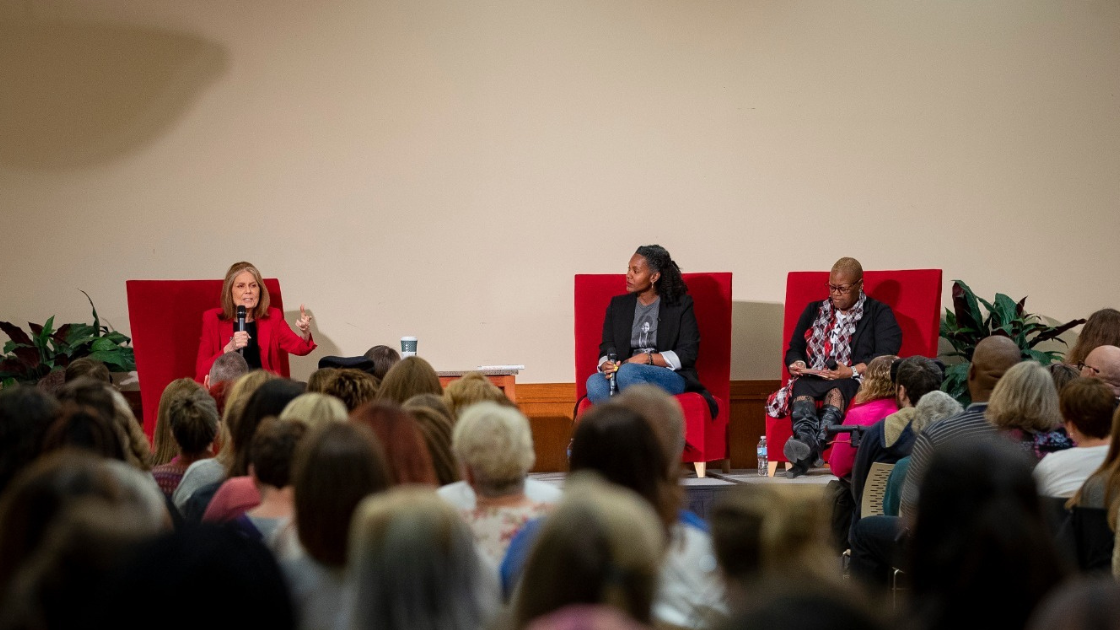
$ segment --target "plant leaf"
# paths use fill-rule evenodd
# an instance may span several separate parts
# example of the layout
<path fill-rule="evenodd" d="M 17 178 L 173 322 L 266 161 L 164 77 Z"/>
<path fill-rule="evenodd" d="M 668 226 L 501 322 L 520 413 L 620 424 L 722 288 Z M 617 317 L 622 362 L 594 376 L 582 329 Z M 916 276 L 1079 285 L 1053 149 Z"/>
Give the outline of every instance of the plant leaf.
<path fill-rule="evenodd" d="M 1055 327 L 1051 327 L 1046 331 L 1039 334 L 1030 341 L 1029 347 L 1033 348 L 1040 342 L 1058 338 L 1060 335 L 1078 325 L 1085 323 L 1086 319 L 1075 319 Z"/>
<path fill-rule="evenodd" d="M 86 297 L 90 304 L 94 321 L 92 325 L 94 336 L 99 336 L 101 327 L 100 321 L 95 307 L 90 296 L 84 290 L 80 290 Z"/>
<path fill-rule="evenodd" d="M 56 348 L 59 348 L 65 345 L 68 345 L 67 338 L 72 324 L 63 324 L 59 329 L 52 334 L 51 338 L 55 344 Z"/>
<path fill-rule="evenodd" d="M 121 356 L 121 354 L 115 351 L 95 351 L 90 353 L 89 358 L 100 361 L 108 366 L 114 366 L 123 369 L 134 369 L 134 365 L 130 367 L 126 357 Z"/>
<path fill-rule="evenodd" d="M 0 321 L 0 329 L 8 335 L 12 341 L 18 344 L 25 344 L 32 347 L 34 345 L 30 337 L 20 328 L 8 322 Z"/>
<path fill-rule="evenodd" d="M 107 333 L 104 338 L 109 340 L 116 344 L 126 344 L 130 342 L 131 338 L 119 332 L 114 330 Z"/>
<path fill-rule="evenodd" d="M 99 352 L 110 351 L 117 349 L 119 346 L 111 340 L 104 337 L 101 337 L 94 340 L 90 348 L 91 354 Z"/>
<path fill-rule="evenodd" d="M 972 290 L 963 281 L 954 280 L 952 295 L 954 310 L 959 327 L 977 330 L 981 328 L 983 319 L 976 301 L 976 297 Z"/>

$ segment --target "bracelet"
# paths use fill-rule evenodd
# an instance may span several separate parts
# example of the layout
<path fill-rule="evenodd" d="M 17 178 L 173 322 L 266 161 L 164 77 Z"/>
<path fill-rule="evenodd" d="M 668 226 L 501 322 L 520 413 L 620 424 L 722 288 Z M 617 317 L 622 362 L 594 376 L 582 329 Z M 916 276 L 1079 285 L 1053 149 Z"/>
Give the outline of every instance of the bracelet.
<path fill-rule="evenodd" d="M 654 364 L 653 357 L 653 353 L 651 353 L 653 352 L 647 353 L 648 358 L 647 363 L 647 365 L 652 365 Z"/>

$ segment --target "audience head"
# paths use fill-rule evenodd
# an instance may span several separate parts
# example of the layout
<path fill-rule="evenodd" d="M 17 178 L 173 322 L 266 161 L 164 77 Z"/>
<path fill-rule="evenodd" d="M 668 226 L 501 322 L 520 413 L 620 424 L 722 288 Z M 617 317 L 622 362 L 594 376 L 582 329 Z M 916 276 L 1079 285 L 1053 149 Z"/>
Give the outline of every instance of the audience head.
<path fill-rule="evenodd" d="M 205 387 L 209 389 L 220 383 L 235 380 L 250 371 L 248 364 L 242 355 L 236 351 L 230 351 L 219 355 L 214 361 L 204 383 Z"/>
<path fill-rule="evenodd" d="M 443 391 L 438 375 L 427 361 L 419 357 L 413 356 L 403 359 L 393 366 L 385 376 L 378 391 L 377 399 L 395 403 L 399 405 L 415 395 L 427 393 L 442 395 Z"/>
<path fill-rule="evenodd" d="M 1050 431 L 1061 426 L 1057 392 L 1048 371 L 1035 361 L 1023 361 L 1008 369 L 993 390 L 985 416 L 995 426 L 1002 429 L 1019 429 L 1033 433 Z"/>
<path fill-rule="evenodd" d="M 853 400 L 853 404 L 868 402 L 883 399 L 896 399 L 897 388 L 891 377 L 891 366 L 899 358 L 894 355 L 884 355 L 872 359 L 867 365 L 862 377 L 859 389 Z"/>
<path fill-rule="evenodd" d="M 83 450 L 100 457 L 122 461 L 125 459 L 121 438 L 110 421 L 106 420 L 94 407 L 68 402 L 63 405 L 59 415 L 49 426 L 43 438 L 42 453 L 54 452 L 63 449 L 74 449 Z"/>
<path fill-rule="evenodd" d="M 439 485 L 446 485 L 460 480 L 459 463 L 452 450 L 452 440 L 453 424 L 450 414 L 441 398 L 431 393 L 411 397 L 402 408 L 414 418 L 431 457 Z"/>
<path fill-rule="evenodd" d="M 720 625 L 716 626 L 717 630 L 750 630 L 766 628 L 780 628 L 787 630 L 883 630 L 894 627 L 861 592 L 839 586 L 822 587 L 818 585 L 799 585 L 780 584 L 776 585 L 762 585 L 752 596 L 753 603 Z"/>
<path fill-rule="evenodd" d="M 379 381 L 383 379 L 390 369 L 401 360 L 400 354 L 396 350 L 391 347 L 383 345 L 378 345 L 367 350 L 364 356 L 374 364 L 372 375 L 376 377 Z"/>
<path fill-rule="evenodd" d="M 377 380 L 371 375 L 359 369 L 346 368 L 336 370 L 332 377 L 324 383 L 322 393 L 333 396 L 343 402 L 349 412 L 367 403 L 377 398 L 379 387 Z"/>
<path fill-rule="evenodd" d="M 301 420 L 307 423 L 310 428 L 315 428 L 324 423 L 331 422 L 346 422 L 348 418 L 348 410 L 345 404 L 336 397 L 320 393 L 310 392 L 299 395 L 287 404 L 279 415 L 280 420 Z"/>
<path fill-rule="evenodd" d="M 304 392 L 304 386 L 294 381 L 278 378 L 264 383 L 252 394 L 235 424 L 230 427 L 233 450 L 233 462 L 229 472 L 230 477 L 247 475 L 250 461 L 249 446 L 261 421 L 266 417 L 279 415 L 287 404 Z"/>
<path fill-rule="evenodd" d="M 1086 321 L 1073 346 L 1066 357 L 1066 364 L 1076 365 L 1084 361 L 1090 352 L 1097 347 L 1106 345 L 1120 346 L 1120 311 L 1110 308 L 1104 308 L 1093 313 Z"/>
<path fill-rule="evenodd" d="M 122 439 L 126 461 L 131 465 L 145 471 L 150 470 L 152 456 L 150 443 L 139 422 L 136 418 L 128 401 L 117 389 L 111 386 L 106 386 L 113 400 L 114 406 L 113 422 Z"/>
<path fill-rule="evenodd" d="M 911 421 L 911 429 L 916 434 L 922 431 L 931 424 L 938 421 L 958 414 L 963 411 L 963 407 L 947 393 L 938 390 L 926 393 L 916 405 L 914 416 Z"/>
<path fill-rule="evenodd" d="M 1120 587 L 1113 576 L 1100 575 L 1091 577 L 1081 576 L 1068 581 L 1053 590 L 1036 608 L 1027 626 L 1027 630 L 1094 630 L 1120 627 Z"/>
<path fill-rule="evenodd" d="M 300 442 L 307 430 L 307 425 L 299 420 L 284 421 L 273 418 L 266 418 L 260 425 L 250 445 L 250 473 L 258 484 L 280 489 L 291 484 L 291 472 L 293 457 Z"/>
<path fill-rule="evenodd" d="M 1071 381 L 1079 376 L 1079 372 L 1076 367 L 1065 363 L 1057 362 L 1045 366 L 1047 370 L 1050 374 L 1056 389 L 1060 394 L 1063 388 Z"/>
<path fill-rule="evenodd" d="M 297 449 L 293 467 L 295 518 L 300 542 L 309 555 L 318 562 L 329 567 L 340 568 L 345 564 L 349 527 L 354 509 L 365 496 L 388 489 L 393 483 L 383 450 L 370 430 L 356 424 L 326 423 L 313 430 L 301 443 Z"/>
<path fill-rule="evenodd" d="M 86 357 L 73 360 L 69 363 L 65 369 L 65 382 L 70 382 L 83 377 L 87 377 L 106 384 L 112 384 L 110 373 L 107 367 L 103 362 Z"/>
<path fill-rule="evenodd" d="M 174 402 L 204 388 L 191 378 L 181 378 L 172 381 L 164 388 L 159 402 L 154 433 L 154 451 L 152 465 L 161 465 L 169 462 L 179 453 L 172 432 L 169 411 Z"/>
<path fill-rule="evenodd" d="M 637 622 L 651 624 L 651 610 L 658 583 L 662 552 L 665 547 L 664 531 L 657 516 L 648 502 L 623 487 L 603 482 L 593 473 L 573 473 L 566 481 L 563 498 L 541 526 L 539 535 L 530 553 L 512 605 L 514 627 L 523 628 L 535 619 L 574 604 L 604 604 L 616 608 Z"/>
<path fill-rule="evenodd" d="M 1110 437 L 1113 423 L 1112 419 L 1117 407 L 1116 397 L 1109 386 L 1100 380 L 1086 377 L 1077 377 L 1063 388 L 1059 397 L 1059 407 L 1061 416 L 1066 424 L 1067 432 L 1072 436 L 1083 436 L 1089 439 L 1104 439 Z"/>
<path fill-rule="evenodd" d="M 647 421 L 634 411 L 618 404 L 604 403 L 592 407 L 582 418 L 574 433 L 571 448 L 570 471 L 590 470 L 602 475 L 607 481 L 626 487 L 646 499 L 658 514 L 664 527 L 669 528 L 676 520 L 681 498 L 680 489 L 675 478 L 669 477 L 664 448 Z"/>
<path fill-rule="evenodd" d="M 44 435 L 59 412 L 59 405 L 56 399 L 30 386 L 17 385 L 0 390 L 0 497 L 14 477 L 40 454 Z"/>
<path fill-rule="evenodd" d="M 432 491 L 420 488 L 394 488 L 364 499 L 358 506 L 352 518 L 347 573 L 348 586 L 353 595 L 350 616 L 353 627 L 406 630 L 429 628 L 470 630 L 485 627 L 498 605 L 497 585 L 476 550 L 472 534 L 455 509 Z"/>
<path fill-rule="evenodd" d="M 454 417 L 458 417 L 465 408 L 478 402 L 489 401 L 510 406 L 514 406 L 499 388 L 492 383 L 482 373 L 472 371 L 449 383 L 443 392 L 443 399 Z"/>
<path fill-rule="evenodd" d="M 1022 361 L 1022 354 L 1016 343 L 1007 337 L 996 335 L 983 338 L 975 347 L 967 377 L 967 384 L 971 401 L 975 403 L 983 403 L 988 401 L 997 383 L 1007 370 Z"/>
<path fill-rule="evenodd" d="M 351 420 L 372 430 L 383 448 L 393 477 L 394 485 L 409 484 L 419 484 L 436 486 L 437 480 L 430 455 L 414 419 L 397 405 L 384 402 L 372 402 L 364 405 L 351 413 Z"/>
<path fill-rule="evenodd" d="M 318 369 L 311 374 L 307 383 L 307 391 L 317 393 L 326 393 L 326 389 L 329 382 L 337 373 L 339 368 L 328 367 Z"/>
<path fill-rule="evenodd" d="M 236 284 L 247 281 L 256 283 L 259 293 L 257 303 L 248 314 L 253 319 L 259 319 L 267 314 L 270 304 L 270 296 L 269 291 L 262 278 L 261 274 L 255 266 L 248 262 L 235 262 L 227 272 L 223 283 L 220 301 L 223 312 L 222 318 L 228 320 L 235 319 L 238 305 L 234 303 L 233 290 Z M 238 277 L 245 273 L 251 274 L 242 278 Z"/>
<path fill-rule="evenodd" d="M 681 458 L 685 448 L 685 427 L 683 411 L 675 398 L 660 388 L 649 384 L 639 384 L 630 387 L 616 397 L 613 402 L 630 409 L 638 414 L 650 424 L 664 451 L 671 479 L 678 478 Z"/>
<path fill-rule="evenodd" d="M 936 449 L 921 484 L 909 566 L 916 617 L 928 622 L 930 627 L 1023 627 L 1034 606 L 1063 578 L 1066 570 L 1054 545 L 1032 475 L 1033 460 L 1012 445 L 996 438 L 976 441 L 959 440 Z M 1048 385 L 1053 388 L 1047 374 L 1038 366 Z M 1014 367 L 1000 383 L 1013 376 Z M 998 385 L 993 401 L 999 396 Z"/>
<path fill-rule="evenodd" d="M 897 387 L 896 397 L 899 403 L 899 407 L 915 407 L 925 394 L 939 389 L 943 380 L 943 372 L 940 366 L 933 360 L 922 356 L 913 356 L 902 360 L 898 366 L 896 379 Z"/>
<path fill-rule="evenodd" d="M 1082 376 L 1099 378 L 1113 389 L 1115 395 L 1120 396 L 1120 347 L 1109 345 L 1105 345 L 1092 349 L 1080 365 Z"/>
<path fill-rule="evenodd" d="M 454 428 L 452 439 L 453 450 L 464 467 L 472 487 L 478 495 L 486 497 L 498 497 L 522 492 L 526 475 L 535 462 L 532 436 L 528 421 L 518 410 L 491 402 L 479 402 L 464 409 Z"/>
<path fill-rule="evenodd" d="M 180 453 L 186 457 L 197 458 L 207 454 L 217 436 L 219 420 L 216 404 L 211 396 L 204 390 L 198 389 L 174 400 L 167 412 L 172 435 Z"/>
<path fill-rule="evenodd" d="M 271 380 L 280 378 L 266 370 L 254 370 L 235 380 L 231 386 L 227 388 L 226 402 L 223 412 L 220 431 L 221 441 L 221 450 L 216 458 L 228 469 L 233 464 L 234 452 L 232 434 L 240 419 L 249 400 L 259 387 Z"/>

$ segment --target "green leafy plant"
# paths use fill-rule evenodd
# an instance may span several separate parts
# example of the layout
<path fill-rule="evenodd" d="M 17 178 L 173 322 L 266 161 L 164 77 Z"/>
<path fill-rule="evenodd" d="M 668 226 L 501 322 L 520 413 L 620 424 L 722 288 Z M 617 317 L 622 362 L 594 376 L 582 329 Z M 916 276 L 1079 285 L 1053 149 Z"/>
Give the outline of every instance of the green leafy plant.
<path fill-rule="evenodd" d="M 0 329 L 11 339 L 3 345 L 3 353 L 0 357 L 0 382 L 5 386 L 17 383 L 34 383 L 51 372 L 64 369 L 73 360 L 86 357 L 103 362 L 111 372 L 127 372 L 135 369 L 135 360 L 129 337 L 102 324 L 90 296 L 82 291 L 90 303 L 93 319 L 93 324 L 77 323 L 64 324 L 55 329 L 53 315 L 43 324 L 28 323 L 30 334 L 10 322 L 0 322 Z"/>
<path fill-rule="evenodd" d="M 1061 360 L 1063 353 L 1052 350 L 1040 350 L 1036 348 L 1042 342 L 1054 340 L 1066 344 L 1059 336 L 1086 321 L 1080 318 L 1057 326 L 1046 325 L 1039 316 L 1025 311 L 1026 296 L 1017 302 L 998 292 L 992 302 L 980 298 L 962 281 L 954 280 L 952 292 L 953 310 L 946 308 L 945 316 L 940 325 L 940 336 L 948 341 L 954 350 L 943 356 L 958 357 L 964 361 L 948 366 L 942 389 L 964 405 L 971 403 L 966 381 L 968 372 L 976 345 L 987 336 L 1003 335 L 1017 343 L 1024 359 L 1033 359 L 1044 365 Z M 986 310 L 986 314 L 981 312 L 980 305 Z"/>

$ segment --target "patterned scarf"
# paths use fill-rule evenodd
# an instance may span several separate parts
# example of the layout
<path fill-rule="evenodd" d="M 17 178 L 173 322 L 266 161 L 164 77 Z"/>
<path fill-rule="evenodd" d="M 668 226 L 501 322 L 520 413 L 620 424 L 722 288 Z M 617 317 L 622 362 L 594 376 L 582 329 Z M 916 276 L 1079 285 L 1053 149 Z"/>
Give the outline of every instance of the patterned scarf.
<path fill-rule="evenodd" d="M 866 296 L 862 291 L 859 298 L 838 331 L 836 344 L 832 342 L 833 329 L 838 325 L 835 308 L 830 300 L 823 300 L 813 324 L 805 331 L 807 363 L 809 369 L 818 370 L 826 369 L 830 357 L 839 365 L 850 365 L 851 355 L 851 339 L 864 311 Z M 769 416 L 776 418 L 788 417 L 793 385 L 798 377 L 792 376 L 785 386 L 770 395 L 766 404 L 766 411 Z"/>

